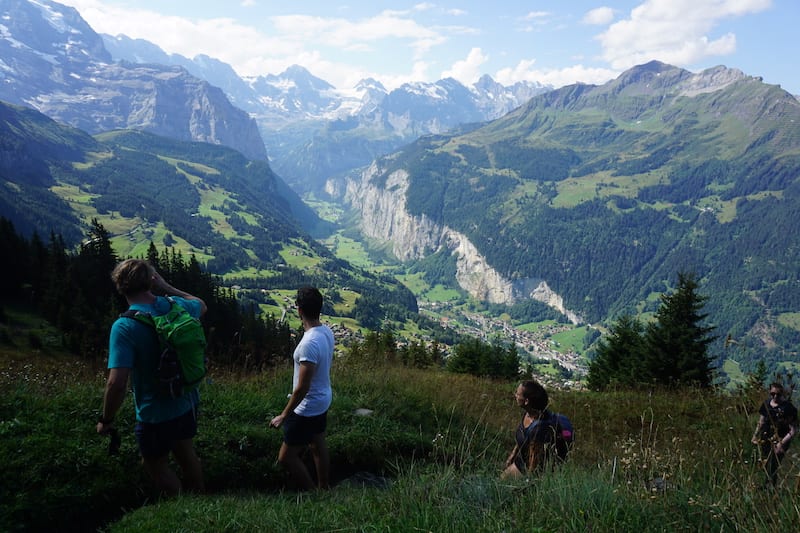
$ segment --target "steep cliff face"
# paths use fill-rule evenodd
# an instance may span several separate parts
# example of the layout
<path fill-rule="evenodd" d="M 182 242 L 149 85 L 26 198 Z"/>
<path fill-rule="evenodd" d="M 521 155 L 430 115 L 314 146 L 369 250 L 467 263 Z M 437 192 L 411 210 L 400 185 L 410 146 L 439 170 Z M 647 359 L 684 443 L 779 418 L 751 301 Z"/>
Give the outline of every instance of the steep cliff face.
<path fill-rule="evenodd" d="M 362 232 L 368 237 L 392 243 L 392 251 L 397 258 L 404 261 L 423 258 L 427 254 L 439 249 L 446 240 L 445 235 L 446 230 L 424 216 L 419 218 L 409 216 L 405 209 L 405 194 L 408 187 L 408 174 L 403 170 L 396 171 L 388 176 L 385 187 L 378 187 L 371 183 L 371 179 L 379 172 L 377 164 L 373 163 L 362 175 L 360 181 L 347 180 L 344 193 L 346 202 L 358 210 L 361 214 Z"/>
<path fill-rule="evenodd" d="M 392 253 L 403 261 L 419 259 L 445 248 L 457 257 L 457 268 L 456 279 L 459 285 L 475 298 L 493 303 L 511 304 L 523 298 L 531 298 L 549 305 L 566 316 L 574 323 L 580 323 L 580 317 L 564 307 L 562 297 L 552 291 L 544 280 L 518 280 L 513 282 L 507 279 L 487 262 L 467 236 L 446 226 L 437 224 L 424 215 L 420 217 L 410 215 L 406 209 L 406 193 L 409 183 L 406 170 L 398 170 L 388 175 L 385 185 L 379 186 L 372 180 L 382 172 L 375 162 L 360 175 L 360 180 L 348 179 L 344 185 L 330 181 L 325 189 L 334 196 L 344 196 L 344 200 L 361 214 L 361 231 L 369 238 L 392 243 Z"/>

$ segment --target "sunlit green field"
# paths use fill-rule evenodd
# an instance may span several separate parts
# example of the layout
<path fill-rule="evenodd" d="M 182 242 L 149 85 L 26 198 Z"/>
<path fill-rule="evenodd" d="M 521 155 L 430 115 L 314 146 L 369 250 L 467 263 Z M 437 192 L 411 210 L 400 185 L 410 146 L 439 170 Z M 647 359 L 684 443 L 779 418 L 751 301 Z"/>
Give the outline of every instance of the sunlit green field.
<path fill-rule="evenodd" d="M 796 330 L 800 331 L 800 312 L 795 312 L 791 313 L 781 313 L 778 317 L 778 321 L 785 326 Z"/>
<path fill-rule="evenodd" d="M 564 353 L 569 352 L 575 352 L 579 353 L 583 351 L 584 347 L 584 337 L 587 331 L 587 326 L 572 328 L 566 331 L 556 333 L 551 336 L 552 340 L 556 342 L 556 349 L 560 352 Z"/>
<path fill-rule="evenodd" d="M 549 320 L 545 321 L 532 323 L 528 323 L 518 326 L 519 329 L 527 331 L 537 331 L 541 329 L 546 327 L 555 325 L 557 323 L 553 320 Z"/>
<path fill-rule="evenodd" d="M 656 184 L 662 177 L 657 173 L 651 173 L 643 175 L 619 177 L 612 176 L 608 173 L 600 173 L 590 176 L 582 176 L 578 178 L 569 178 L 558 183 L 558 194 L 552 201 L 553 207 L 573 207 L 581 203 L 598 197 L 621 196 L 635 198 L 641 188 Z"/>
<path fill-rule="evenodd" d="M 356 266 L 364 268 L 375 266 L 361 243 L 347 237 L 338 234 L 324 241 L 338 258 L 343 259 Z"/>
<path fill-rule="evenodd" d="M 723 363 L 722 370 L 728 375 L 732 382 L 736 383 L 740 383 L 744 382 L 745 377 L 743 372 L 741 371 L 739 363 L 731 359 L 726 359 Z"/>

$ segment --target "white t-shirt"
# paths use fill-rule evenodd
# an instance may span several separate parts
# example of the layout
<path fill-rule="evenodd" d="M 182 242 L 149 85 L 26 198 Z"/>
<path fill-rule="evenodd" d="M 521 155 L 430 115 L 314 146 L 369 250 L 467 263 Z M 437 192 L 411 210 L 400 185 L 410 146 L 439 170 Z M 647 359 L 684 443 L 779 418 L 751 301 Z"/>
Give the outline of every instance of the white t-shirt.
<path fill-rule="evenodd" d="M 326 324 L 311 328 L 305 332 L 300 342 L 295 349 L 293 357 L 294 363 L 293 390 L 297 388 L 301 361 L 313 363 L 315 367 L 309 391 L 301 402 L 293 411 L 298 415 L 309 417 L 322 414 L 327 411 L 332 401 L 332 390 L 330 380 L 330 371 L 334 349 L 334 337 L 330 328 Z"/>

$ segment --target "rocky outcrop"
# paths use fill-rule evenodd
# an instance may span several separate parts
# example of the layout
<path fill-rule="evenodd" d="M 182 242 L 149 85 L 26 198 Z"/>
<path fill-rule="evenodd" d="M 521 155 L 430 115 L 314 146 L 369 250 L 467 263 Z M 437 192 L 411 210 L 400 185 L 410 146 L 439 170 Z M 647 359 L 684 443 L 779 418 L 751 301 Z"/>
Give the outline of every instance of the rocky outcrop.
<path fill-rule="evenodd" d="M 333 195 L 343 195 L 345 201 L 361 214 L 361 232 L 369 238 L 391 243 L 393 255 L 404 261 L 419 259 L 443 249 L 450 250 L 456 257 L 456 279 L 459 285 L 475 298 L 493 303 L 511 304 L 523 298 L 531 298 L 549 305 L 566 316 L 574 323 L 580 323 L 580 317 L 565 308 L 562 297 L 550 289 L 544 280 L 517 280 L 512 282 L 491 266 L 466 235 L 446 226 L 438 224 L 426 216 L 413 216 L 407 213 L 405 199 L 409 183 L 407 171 L 400 169 L 387 175 L 385 185 L 379 186 L 372 180 L 382 173 L 377 163 L 373 162 L 360 176 L 360 180 L 348 179 L 345 184 L 329 181 L 326 190 Z"/>
<path fill-rule="evenodd" d="M 678 86 L 681 95 L 691 97 L 701 94 L 721 90 L 730 85 L 737 82 L 748 79 L 755 79 L 747 76 L 740 70 L 721 66 L 717 66 L 693 75 Z"/>
<path fill-rule="evenodd" d="M 539 301 L 557 310 L 567 317 L 573 324 L 579 324 L 584 321 L 579 315 L 565 307 L 561 296 L 550 289 L 546 282 L 542 280 L 527 294 L 529 298 Z"/>

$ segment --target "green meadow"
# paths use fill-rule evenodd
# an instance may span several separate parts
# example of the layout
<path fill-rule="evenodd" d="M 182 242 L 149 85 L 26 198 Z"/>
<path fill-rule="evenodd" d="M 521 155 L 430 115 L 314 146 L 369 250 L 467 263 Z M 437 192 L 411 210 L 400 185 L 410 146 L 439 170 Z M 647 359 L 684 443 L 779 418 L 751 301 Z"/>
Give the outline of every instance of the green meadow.
<path fill-rule="evenodd" d="M 133 407 L 129 395 L 117 419 L 123 442 L 119 455 L 107 455 L 108 440 L 95 434 L 94 426 L 102 398 L 106 361 L 80 359 L 59 352 L 57 332 L 33 317 L 9 312 L 0 326 L 0 452 L 4 458 L 5 477 L 0 489 L 0 531 L 293 531 L 529 531 L 540 532 L 793 531 L 800 518 L 797 496 L 800 468 L 798 452 L 792 448 L 781 468 L 780 487 L 765 491 L 762 468 L 750 439 L 764 390 L 623 390 L 600 393 L 578 390 L 551 390 L 551 408 L 571 417 L 578 437 L 569 462 L 558 470 L 516 480 L 501 480 L 498 474 L 511 447 L 520 412 L 511 396 L 517 382 L 487 380 L 438 370 L 417 370 L 367 359 L 351 362 L 344 356 L 337 358 L 332 375 L 335 397 L 328 417 L 334 488 L 327 492 L 297 493 L 274 461 L 281 441 L 281 432 L 267 428 L 267 421 L 282 408 L 292 383 L 289 363 L 254 375 L 214 366 L 201 390 L 202 406 L 196 446 L 204 464 L 207 492 L 166 500 L 159 498 L 142 472 L 133 435 Z M 370 416 L 359 416 L 359 408 L 371 410 Z"/>

